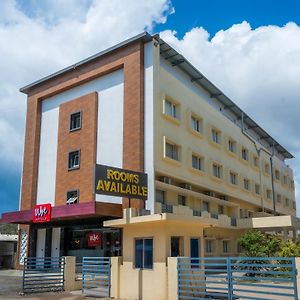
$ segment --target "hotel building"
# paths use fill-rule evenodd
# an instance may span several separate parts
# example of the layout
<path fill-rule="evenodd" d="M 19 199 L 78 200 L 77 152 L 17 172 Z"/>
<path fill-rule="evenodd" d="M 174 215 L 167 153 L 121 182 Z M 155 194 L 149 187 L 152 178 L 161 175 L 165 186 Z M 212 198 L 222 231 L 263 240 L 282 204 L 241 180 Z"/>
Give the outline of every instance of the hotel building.
<path fill-rule="evenodd" d="M 3 214 L 3 222 L 12 222 L 20 224 L 19 234 L 18 261 L 21 268 L 25 256 L 50 256 L 73 255 L 80 261 L 83 256 L 122 256 L 123 281 L 121 285 L 125 295 L 126 286 L 138 279 L 138 269 L 144 269 L 145 275 L 164 284 L 164 279 L 156 271 L 166 265 L 167 256 L 234 256 L 239 254 L 237 240 L 245 231 L 254 228 L 267 232 L 275 232 L 283 238 L 295 236 L 300 221 L 296 218 L 296 208 L 293 172 L 286 162 L 292 155 L 180 54 L 157 35 L 143 33 L 60 71 L 39 80 L 21 89 L 28 97 L 20 207 L 19 211 Z M 95 192 L 95 164 L 99 164 L 148 174 L 148 195 L 147 200 L 99 194 Z M 51 204 L 51 216 L 47 222 L 33 223 L 34 207 L 38 204 Z M 95 246 L 89 245 L 87 241 L 89 234 L 101 235 L 101 242 Z"/>

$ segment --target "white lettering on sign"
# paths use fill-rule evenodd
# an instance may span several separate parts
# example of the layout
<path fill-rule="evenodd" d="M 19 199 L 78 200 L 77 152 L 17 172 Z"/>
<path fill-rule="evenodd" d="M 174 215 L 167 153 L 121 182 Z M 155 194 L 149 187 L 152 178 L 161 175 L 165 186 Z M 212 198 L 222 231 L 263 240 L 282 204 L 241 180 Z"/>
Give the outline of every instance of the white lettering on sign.
<path fill-rule="evenodd" d="M 38 217 L 42 217 L 48 214 L 48 211 L 46 207 L 44 207 L 40 206 L 39 208 L 35 209 L 35 216 Z"/>
<path fill-rule="evenodd" d="M 90 235 L 89 236 L 89 240 L 94 242 L 99 240 L 100 238 L 98 234 L 92 234 Z"/>

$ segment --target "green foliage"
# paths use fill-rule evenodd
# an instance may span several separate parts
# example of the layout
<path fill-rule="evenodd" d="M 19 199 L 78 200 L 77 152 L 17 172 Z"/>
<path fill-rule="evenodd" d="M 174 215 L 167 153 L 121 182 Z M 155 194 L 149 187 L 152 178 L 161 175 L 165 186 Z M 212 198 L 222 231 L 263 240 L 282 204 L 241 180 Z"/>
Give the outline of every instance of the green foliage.
<path fill-rule="evenodd" d="M 18 228 L 17 224 L 0 224 L 0 234 L 17 234 L 17 230 Z"/>
<path fill-rule="evenodd" d="M 251 230 L 244 234 L 243 236 L 239 238 L 238 243 L 242 248 L 245 255 L 249 257 L 271 257 L 275 255 L 280 249 L 281 243 L 280 239 L 275 236 L 271 235 L 267 235 L 259 231 Z"/>
<path fill-rule="evenodd" d="M 300 256 L 300 246 L 299 244 L 292 241 L 285 241 L 287 242 L 282 242 L 281 245 L 280 249 L 277 253 L 277 256 L 282 257 L 296 257 Z"/>

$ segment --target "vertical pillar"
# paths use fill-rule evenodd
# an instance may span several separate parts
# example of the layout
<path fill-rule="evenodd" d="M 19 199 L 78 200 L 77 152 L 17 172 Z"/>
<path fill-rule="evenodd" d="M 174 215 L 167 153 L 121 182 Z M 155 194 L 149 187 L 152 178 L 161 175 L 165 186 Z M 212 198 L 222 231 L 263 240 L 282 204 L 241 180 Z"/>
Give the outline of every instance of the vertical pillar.
<path fill-rule="evenodd" d="M 295 265 L 297 277 L 296 276 L 296 281 L 297 291 L 298 299 L 300 299 L 300 257 L 295 257 Z"/>
<path fill-rule="evenodd" d="M 75 289 L 76 272 L 75 267 L 76 269 L 76 260 L 74 256 L 65 256 L 65 266 L 64 275 L 65 279 L 64 286 L 65 291 L 71 291 Z"/>
<path fill-rule="evenodd" d="M 284 228 L 283 231 L 283 240 L 286 241 L 287 241 L 288 237 L 288 233 L 289 233 L 288 229 Z"/>
<path fill-rule="evenodd" d="M 295 242 L 297 240 L 298 236 L 298 230 L 297 229 L 293 229 L 293 241 Z"/>
<path fill-rule="evenodd" d="M 167 299 L 170 300 L 177 300 L 178 298 L 178 272 L 177 267 L 178 261 L 177 257 L 168 257 L 168 261 L 167 278 L 167 295 L 168 295 Z"/>
<path fill-rule="evenodd" d="M 121 258 L 123 257 L 111 257 L 111 270 L 110 277 L 111 275 L 110 283 L 111 281 L 110 296 L 111 298 L 118 299 L 120 296 L 120 272 Z"/>

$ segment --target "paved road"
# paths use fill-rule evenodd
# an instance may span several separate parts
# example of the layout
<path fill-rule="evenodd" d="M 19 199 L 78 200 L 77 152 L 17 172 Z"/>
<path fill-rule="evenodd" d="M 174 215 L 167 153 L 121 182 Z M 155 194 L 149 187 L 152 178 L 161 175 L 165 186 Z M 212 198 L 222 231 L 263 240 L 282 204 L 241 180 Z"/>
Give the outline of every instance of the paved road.
<path fill-rule="evenodd" d="M 7 299 L 11 300 L 15 299 L 18 300 L 22 299 L 41 300 L 39 299 L 48 300 L 83 300 L 91 299 L 95 300 L 95 298 L 86 297 L 82 296 L 81 291 L 76 291 L 71 293 L 67 292 L 61 292 L 51 293 L 51 292 L 39 294 L 23 295 L 21 294 L 22 280 L 22 272 L 15 270 L 0 270 L 0 299 Z"/>

